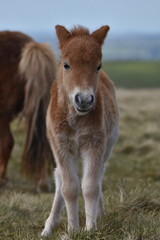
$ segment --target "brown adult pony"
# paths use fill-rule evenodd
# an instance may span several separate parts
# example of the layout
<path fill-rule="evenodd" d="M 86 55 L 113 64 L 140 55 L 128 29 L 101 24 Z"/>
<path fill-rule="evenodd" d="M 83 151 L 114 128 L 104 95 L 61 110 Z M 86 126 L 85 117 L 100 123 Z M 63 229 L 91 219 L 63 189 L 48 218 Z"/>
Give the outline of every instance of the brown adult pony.
<path fill-rule="evenodd" d="M 7 166 L 14 143 L 13 137 L 11 132 L 10 125 L 11 121 L 21 113 L 25 117 L 26 123 L 26 140 L 22 160 L 22 168 L 23 172 L 38 181 L 38 189 L 41 190 L 46 187 L 46 159 L 50 157 L 50 152 L 46 136 L 45 119 L 46 111 L 49 99 L 49 89 L 55 77 L 55 60 L 54 55 L 50 49 L 46 44 L 38 43 L 28 36 L 22 33 L 18 32 L 2 31 L 4 32 L 0 32 L 0 185 L 5 184 L 7 180 L 6 176 Z"/>
<path fill-rule="evenodd" d="M 87 28 L 78 27 L 69 32 L 65 27 L 57 25 L 56 29 L 61 51 L 61 61 L 58 76 L 53 84 L 51 98 L 47 114 L 47 127 L 48 135 L 57 166 L 55 173 L 56 189 L 55 195 L 51 212 L 47 220 L 41 236 L 49 236 L 53 228 L 58 224 L 63 204 L 65 202 L 68 218 L 68 230 L 74 230 L 79 227 L 78 210 L 79 178 L 77 172 L 77 164 L 79 159 L 83 159 L 83 166 L 82 189 L 85 204 L 86 224 L 85 223 L 86 230 L 92 229 L 96 224 L 98 212 L 104 213 L 102 198 L 102 181 L 105 161 L 110 157 L 113 147 L 118 135 L 118 111 L 114 85 L 104 72 L 100 70 L 102 58 L 101 47 L 109 29 L 109 26 L 104 26 L 90 34 Z"/>

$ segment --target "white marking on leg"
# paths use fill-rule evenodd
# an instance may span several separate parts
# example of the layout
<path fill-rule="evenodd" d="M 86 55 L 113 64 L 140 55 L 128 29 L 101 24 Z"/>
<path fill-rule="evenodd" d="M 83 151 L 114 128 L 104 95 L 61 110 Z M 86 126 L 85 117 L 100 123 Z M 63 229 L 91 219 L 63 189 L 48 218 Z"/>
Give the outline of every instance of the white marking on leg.
<path fill-rule="evenodd" d="M 95 227 L 96 223 L 99 206 L 100 195 L 101 191 L 101 162 L 99 162 L 99 166 L 98 167 L 95 163 L 94 165 L 94 159 L 91 159 L 91 158 L 88 153 L 84 153 L 83 156 L 84 162 L 83 160 L 84 166 L 83 164 L 84 170 L 84 172 L 82 182 L 82 189 L 85 202 L 86 222 L 86 229 L 89 230 L 94 227 Z"/>
<path fill-rule="evenodd" d="M 62 183 L 60 173 L 58 167 L 55 171 L 55 178 L 56 190 L 54 199 L 51 211 L 49 216 L 47 220 L 46 219 L 45 227 L 41 234 L 41 236 L 50 236 L 52 232 L 52 229 L 58 225 L 61 211 L 63 206 L 64 200 L 62 195 L 61 190 Z"/>
<path fill-rule="evenodd" d="M 68 223 L 68 230 L 74 230 L 78 228 L 79 228 L 78 211 L 78 202 L 79 186 L 79 182 L 77 174 L 76 163 L 76 162 L 77 161 L 69 159 L 71 160 L 68 160 L 66 166 L 63 168 L 61 168 L 62 180 L 62 193 L 64 198 L 67 211 Z"/>

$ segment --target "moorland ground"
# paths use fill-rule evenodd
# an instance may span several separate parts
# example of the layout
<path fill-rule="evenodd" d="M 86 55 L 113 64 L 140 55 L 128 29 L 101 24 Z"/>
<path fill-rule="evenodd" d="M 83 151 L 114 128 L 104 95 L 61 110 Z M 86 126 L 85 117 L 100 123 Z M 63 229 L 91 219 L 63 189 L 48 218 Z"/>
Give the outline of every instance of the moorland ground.
<path fill-rule="evenodd" d="M 82 231 L 69 234 L 69 239 L 78 240 L 82 239 L 107 240 L 160 240 L 160 149 L 159 145 L 160 141 L 160 90 L 154 80 L 152 84 L 156 88 L 138 89 L 138 85 L 132 89 L 127 89 L 117 88 L 117 94 L 120 112 L 120 132 L 118 141 L 115 146 L 111 160 L 107 164 L 107 170 L 104 176 L 103 187 L 105 208 L 106 208 L 106 216 L 99 217 L 97 229 L 89 232 Z M 40 235 L 45 221 L 50 211 L 53 198 L 54 184 L 51 192 L 38 194 L 36 193 L 34 184 L 21 178 L 19 171 L 22 148 L 24 140 L 24 126 L 23 121 L 16 120 L 11 126 L 14 132 L 15 144 L 11 159 L 9 163 L 8 174 L 10 180 L 7 186 L 0 190 L 0 239 L 5 240 L 35 240 L 40 239 Z M 54 232 L 50 239 L 61 239 L 66 232 L 67 224 L 66 212 L 64 209 L 61 219 L 61 224 Z M 80 194 L 79 204 L 80 204 L 80 223 L 83 228 L 85 220 L 83 198 Z M 118 70 L 113 74 L 118 74 Z"/>

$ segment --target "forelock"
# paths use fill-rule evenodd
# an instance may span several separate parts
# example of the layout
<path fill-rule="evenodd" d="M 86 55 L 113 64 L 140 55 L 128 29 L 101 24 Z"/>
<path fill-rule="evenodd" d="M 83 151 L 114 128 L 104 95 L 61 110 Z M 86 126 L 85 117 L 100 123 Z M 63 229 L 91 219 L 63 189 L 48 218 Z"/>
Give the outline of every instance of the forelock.
<path fill-rule="evenodd" d="M 71 30 L 71 34 L 73 37 L 78 36 L 76 37 L 80 36 L 78 37 L 89 36 L 90 34 L 90 33 L 88 29 L 82 26 L 76 26 Z"/>

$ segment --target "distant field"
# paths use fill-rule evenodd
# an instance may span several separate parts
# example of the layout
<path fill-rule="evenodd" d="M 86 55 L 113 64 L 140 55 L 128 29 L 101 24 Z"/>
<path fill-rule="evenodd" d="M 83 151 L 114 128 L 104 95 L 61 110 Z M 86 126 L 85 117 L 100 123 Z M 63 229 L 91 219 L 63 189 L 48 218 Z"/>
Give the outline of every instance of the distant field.
<path fill-rule="evenodd" d="M 110 77 L 118 87 L 129 88 L 155 88 L 160 87 L 160 62 L 122 62 L 124 61 L 118 62 L 113 62 L 104 62 L 103 65 L 103 69 Z"/>

